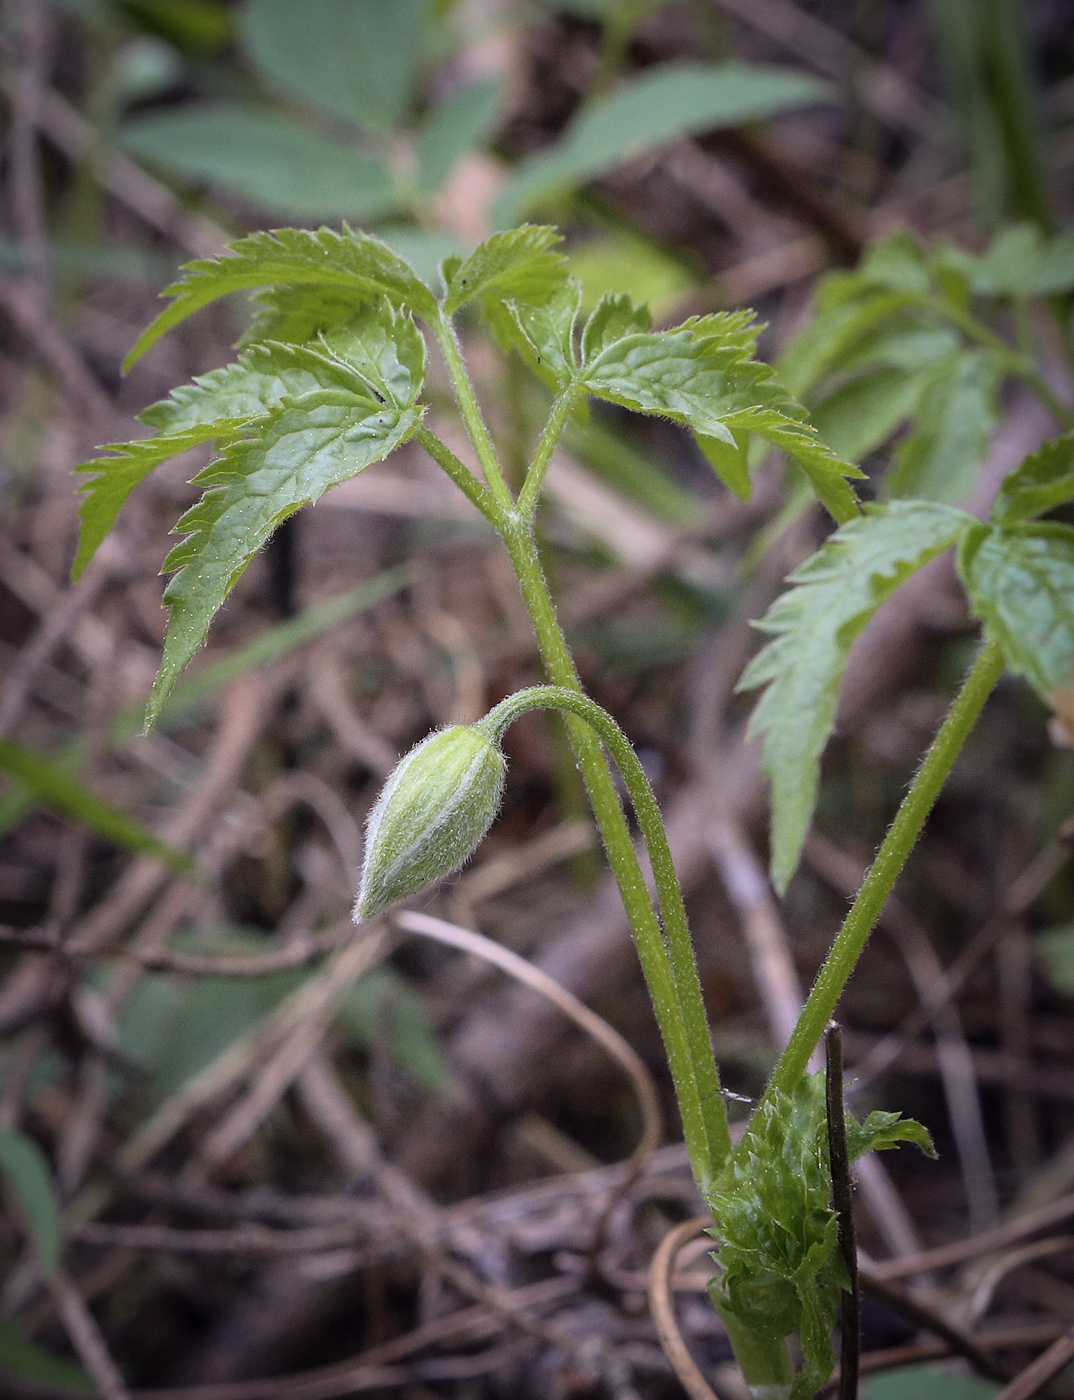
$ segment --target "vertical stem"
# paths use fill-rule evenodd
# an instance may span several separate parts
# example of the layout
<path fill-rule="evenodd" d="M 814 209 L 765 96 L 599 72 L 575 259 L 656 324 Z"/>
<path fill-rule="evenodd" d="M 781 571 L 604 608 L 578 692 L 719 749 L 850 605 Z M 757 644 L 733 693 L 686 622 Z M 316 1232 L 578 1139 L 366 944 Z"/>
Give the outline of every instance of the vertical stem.
<path fill-rule="evenodd" d="M 828 1023 L 865 944 L 968 735 L 1004 668 L 1004 658 L 998 643 L 989 640 L 983 646 L 900 807 L 858 895 L 836 939 L 750 1123 L 754 1121 L 775 1092 L 792 1093 Z"/>
<path fill-rule="evenodd" d="M 709 1189 L 729 1150 L 729 1135 L 693 951 L 683 915 L 683 935 L 675 927 L 675 911 L 665 912 L 672 951 L 668 958 L 621 805 L 597 736 L 584 720 L 567 715 L 568 730 L 606 850 L 633 931 L 666 1046 L 695 1177 L 703 1193 Z M 530 525 L 518 520 L 505 537 L 551 683 L 582 696 L 581 685 L 542 573 Z M 671 992 L 664 988 L 669 964 L 671 971 Z"/>
<path fill-rule="evenodd" d="M 500 508 L 511 512 L 514 508 L 514 500 L 501 470 L 494 446 L 471 383 L 454 326 L 447 316 L 441 313 L 438 319 L 430 323 L 445 360 L 456 394 L 460 409 L 476 451 L 489 489 Z"/>

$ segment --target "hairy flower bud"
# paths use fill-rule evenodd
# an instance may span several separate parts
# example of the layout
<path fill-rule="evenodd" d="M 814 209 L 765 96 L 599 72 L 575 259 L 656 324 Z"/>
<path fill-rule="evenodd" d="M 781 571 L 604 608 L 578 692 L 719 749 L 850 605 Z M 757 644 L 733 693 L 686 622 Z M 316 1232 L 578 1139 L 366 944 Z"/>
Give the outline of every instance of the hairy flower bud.
<path fill-rule="evenodd" d="M 367 820 L 365 860 L 353 918 L 357 923 L 457 869 L 470 857 L 494 820 L 500 804 L 506 765 L 502 753 L 479 728 L 457 725 L 432 734 L 404 756 L 390 776 Z"/>

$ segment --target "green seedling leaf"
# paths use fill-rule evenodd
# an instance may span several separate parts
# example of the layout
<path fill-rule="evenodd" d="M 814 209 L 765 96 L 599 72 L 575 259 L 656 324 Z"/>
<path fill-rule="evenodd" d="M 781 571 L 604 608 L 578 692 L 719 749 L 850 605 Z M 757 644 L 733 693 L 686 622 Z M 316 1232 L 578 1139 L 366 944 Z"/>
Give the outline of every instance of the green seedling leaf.
<path fill-rule="evenodd" d="M 1074 237 L 1069 232 L 1046 238 L 1038 226 L 1031 224 L 1019 224 L 1001 230 L 984 253 L 977 257 L 958 247 L 944 247 L 938 255 L 939 259 L 960 269 L 976 294 L 984 296 L 1023 298 L 1061 294 L 1074 288 Z"/>
<path fill-rule="evenodd" d="M 125 121 L 119 132 L 120 145 L 134 158 L 189 181 L 224 189 L 277 216 L 299 220 L 376 219 L 403 208 L 406 203 L 386 159 L 330 137 L 279 112 L 237 102 L 211 102 L 152 113 Z"/>
<path fill-rule="evenodd" d="M 0 1316 L 0 1373 L 29 1382 L 92 1396 L 98 1395 L 96 1386 L 81 1368 L 28 1339 L 12 1320 Z"/>
<path fill-rule="evenodd" d="M 966 496 L 971 490 L 998 420 L 998 391 L 1000 377 L 993 358 L 978 351 L 958 353 L 934 371 L 920 398 L 915 429 L 899 446 L 884 484 L 887 495 L 921 497 L 950 503 Z"/>
<path fill-rule="evenodd" d="M 540 304 L 534 305 L 512 299 L 487 298 L 484 304 L 485 317 L 501 349 L 506 353 L 516 350 L 538 377 L 556 392 L 578 371 L 574 335 L 581 302 L 581 287 L 572 278 Z"/>
<path fill-rule="evenodd" d="M 742 435 L 752 431 L 793 456 L 809 477 L 818 496 L 839 522 L 856 514 L 857 502 L 846 478 L 861 476 L 860 470 L 836 457 L 804 420 L 806 412 L 775 381 L 770 368 L 751 358 L 758 329 L 748 312 L 734 312 L 690 320 L 677 329 L 656 333 L 633 331 L 613 340 L 603 335 L 600 350 L 581 367 L 580 382 L 592 394 L 636 411 L 666 417 L 690 427 L 701 439 L 716 439 L 730 450 L 724 455 L 709 451 L 718 469 L 726 470 L 731 489 L 741 490 Z"/>
<path fill-rule="evenodd" d="M 385 457 L 410 436 L 420 421 L 420 410 L 389 408 L 369 397 L 331 389 L 285 402 L 258 423 L 257 436 L 229 443 L 222 457 L 194 479 L 206 488 L 205 497 L 179 520 L 176 531 L 188 535 L 166 558 L 163 570 L 175 573 L 163 596 L 171 611 L 161 667 L 147 709 L 147 728 L 153 725 L 178 676 L 204 640 L 211 621 L 250 560 L 284 519 L 302 506 L 316 501 L 329 487 L 350 478 Z"/>
<path fill-rule="evenodd" d="M 460 158 L 484 144 L 497 122 L 503 98 L 503 89 L 501 83 L 491 80 L 479 80 L 461 88 L 436 107 L 429 115 L 419 135 L 417 147 L 419 191 L 424 194 L 434 193 L 447 182 Z"/>
<path fill-rule="evenodd" d="M 647 305 L 637 305 L 627 293 L 606 293 L 599 301 L 587 320 L 582 336 L 581 351 L 583 361 L 590 362 L 616 341 L 635 333 L 648 333 L 651 329 L 651 315 Z"/>
<path fill-rule="evenodd" d="M 761 120 L 788 111 L 835 101 L 835 91 L 830 85 L 790 69 L 733 63 L 703 65 L 683 63 L 666 65 L 623 83 L 613 95 L 587 104 L 569 126 L 555 148 L 523 162 L 501 196 L 494 215 L 502 224 L 512 223 L 550 195 L 585 182 L 654 147 L 686 136 Z"/>
<path fill-rule="evenodd" d="M 883 601 L 914 571 L 956 542 L 976 523 L 973 516 L 937 503 L 905 501 L 868 509 L 865 515 L 844 525 L 789 578 L 794 586 L 780 596 L 757 626 L 774 637 L 749 664 L 738 685 L 739 691 L 766 686 L 750 720 L 749 734 L 764 737 L 762 768 L 772 783 L 771 869 L 775 886 L 783 892 L 797 866 L 816 803 L 820 757 L 834 722 L 839 686 L 852 643 Z"/>
<path fill-rule="evenodd" d="M 127 499 L 136 486 L 162 462 L 207 442 L 223 440 L 243 424 L 239 421 L 232 423 L 216 422 L 191 428 L 182 432 L 124 444 L 107 444 L 104 450 L 114 455 L 92 459 L 75 468 L 77 473 L 89 475 L 91 479 L 80 488 L 81 500 L 78 511 L 81 523 L 79 545 L 72 568 L 72 578 L 77 581 L 104 540 L 112 530 Z"/>
<path fill-rule="evenodd" d="M 323 335 L 322 342 L 326 351 L 358 376 L 377 398 L 400 409 L 409 408 L 415 403 L 424 385 L 426 354 L 426 344 L 409 315 L 397 309 L 385 298 L 380 298 L 356 317 Z"/>
<path fill-rule="evenodd" d="M 1011 670 L 1026 677 L 1041 697 L 1051 705 L 1070 693 L 1074 680 L 1074 528 L 1066 525 L 1043 523 L 1002 527 L 980 525 L 966 536 L 959 553 L 959 568 L 973 612 L 984 621 L 986 630 L 1001 646 Z"/>
<path fill-rule="evenodd" d="M 162 336 L 190 315 L 231 292 L 281 286 L 316 288 L 320 296 L 329 291 L 354 297 L 353 310 L 371 296 L 381 295 L 426 317 L 437 315 L 434 296 L 402 258 L 377 238 L 344 227 L 342 233 L 326 228 L 315 231 L 288 229 L 253 234 L 230 245 L 224 257 L 194 261 L 183 268 L 181 277 L 162 293 L 173 301 L 138 338 L 123 364 L 126 371 Z"/>
<path fill-rule="evenodd" d="M 332 0 L 248 0 L 241 12 L 240 35 L 244 49 L 268 81 L 319 112 L 346 122 L 390 131 L 406 117 L 422 55 L 422 30 L 427 6 L 424 0 Z"/>
<path fill-rule="evenodd" d="M 45 1156 L 34 1140 L 17 1129 L 0 1129 L 0 1173 L 26 1222 L 43 1272 L 51 1275 L 59 1262 L 62 1244 L 62 1231 L 59 1204 L 51 1170 Z"/>
<path fill-rule="evenodd" d="M 881 447 L 904 422 L 915 415 L 930 377 L 927 373 L 908 373 L 901 369 L 883 368 L 860 375 L 839 386 L 811 409 L 812 420 L 820 435 L 838 455 L 848 460 L 860 461 Z"/>
<path fill-rule="evenodd" d="M 75 470 L 93 476 L 82 489 L 80 542 L 72 573 L 76 580 L 115 523 L 121 508 L 136 485 L 163 461 L 211 440 L 221 446 L 235 437 L 241 428 L 288 398 L 326 388 L 352 389 L 363 384 L 352 368 L 333 363 L 331 357 L 300 346 L 260 345 L 244 352 L 235 363 L 194 379 L 192 384 L 178 387 L 169 397 L 150 406 L 139 415 L 142 422 L 159 430 L 154 438 L 127 444 L 111 444 L 106 450 L 117 455 L 93 459 Z M 377 312 L 367 309 L 366 318 Z"/>
<path fill-rule="evenodd" d="M 158 857 L 179 873 L 190 874 L 194 864 L 189 856 L 159 840 L 152 832 L 86 787 L 65 765 L 46 759 L 8 738 L 0 736 L 0 770 L 14 777 L 40 800 L 57 811 L 76 820 L 94 832 L 124 849 Z"/>
<path fill-rule="evenodd" d="M 524 225 L 507 232 L 496 233 L 450 272 L 444 308 L 450 315 L 472 299 L 515 302 L 533 306 L 542 305 L 567 282 L 567 265 L 563 255 L 553 250 L 563 236 L 551 226 Z"/>
<path fill-rule="evenodd" d="M 1004 481 L 993 505 L 992 516 L 1000 525 L 1010 525 L 1042 515 L 1074 499 L 1074 432 L 1069 432 L 1046 443 L 1036 452 L 1027 457 Z"/>
<path fill-rule="evenodd" d="M 836 1320 L 840 1288 L 847 1284 L 846 1269 L 837 1246 L 837 1222 L 830 1205 L 831 1190 L 824 1097 L 824 1074 L 804 1075 L 792 1097 L 778 1093 L 762 1106 L 719 1189 L 709 1199 L 715 1224 L 709 1233 L 720 1242 L 710 1294 L 720 1313 L 738 1322 L 751 1334 L 778 1340 L 798 1332 L 804 1363 L 791 1391 L 792 1400 L 810 1400 L 835 1366 L 830 1336 Z M 873 1113 L 862 1125 L 846 1114 L 850 1159 L 909 1140 L 932 1150 L 928 1134 L 920 1124 L 901 1120 L 897 1114 Z"/>

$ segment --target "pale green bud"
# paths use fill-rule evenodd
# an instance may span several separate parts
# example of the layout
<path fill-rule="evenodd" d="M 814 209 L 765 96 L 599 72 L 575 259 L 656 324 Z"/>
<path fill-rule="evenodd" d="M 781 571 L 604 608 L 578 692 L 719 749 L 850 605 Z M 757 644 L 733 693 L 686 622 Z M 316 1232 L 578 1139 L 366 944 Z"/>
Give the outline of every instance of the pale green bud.
<path fill-rule="evenodd" d="M 404 756 L 390 776 L 367 820 L 365 858 L 354 918 L 357 923 L 459 868 L 472 854 L 494 821 L 500 804 L 506 766 L 501 750 L 478 728 L 459 724 L 431 735 Z"/>

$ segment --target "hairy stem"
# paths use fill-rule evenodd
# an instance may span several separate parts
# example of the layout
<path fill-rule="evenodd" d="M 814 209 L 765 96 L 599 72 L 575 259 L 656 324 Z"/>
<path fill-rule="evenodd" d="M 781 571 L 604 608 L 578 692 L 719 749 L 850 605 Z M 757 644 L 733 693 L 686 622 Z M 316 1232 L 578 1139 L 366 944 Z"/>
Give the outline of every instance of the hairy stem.
<path fill-rule="evenodd" d="M 442 313 L 438 319 L 430 324 L 441 350 L 453 384 L 461 413 L 474 446 L 490 492 L 502 511 L 513 511 L 515 503 L 501 469 L 493 443 L 479 406 L 466 366 L 455 329 L 449 317 Z"/>
<path fill-rule="evenodd" d="M 543 481 L 556 445 L 577 402 L 579 391 L 576 385 L 570 384 L 555 399 L 519 496 L 517 506 L 519 514 L 525 518 L 531 518 L 536 510 Z"/>
<path fill-rule="evenodd" d="M 792 1094 L 834 1011 L 864 946 L 971 729 L 1003 671 L 1004 661 L 998 642 L 985 642 L 948 714 L 925 757 L 893 821 L 859 893 L 833 945 L 751 1121 L 751 1125 L 776 1092 Z"/>
<path fill-rule="evenodd" d="M 501 516 L 500 506 L 489 489 L 482 484 L 473 473 L 434 433 L 420 425 L 414 433 L 414 438 L 491 523 L 495 525 Z"/>
<path fill-rule="evenodd" d="M 685 946 L 678 932 L 670 960 L 646 887 L 624 814 L 597 734 L 576 713 L 566 716 L 571 740 L 636 943 L 666 1047 L 693 1170 L 701 1192 L 709 1190 L 729 1151 L 729 1134 L 692 946 L 684 924 Z M 553 684 L 584 699 L 577 673 L 545 582 L 529 523 L 518 521 L 505 537 L 526 604 L 532 619 L 546 671 Z"/>

